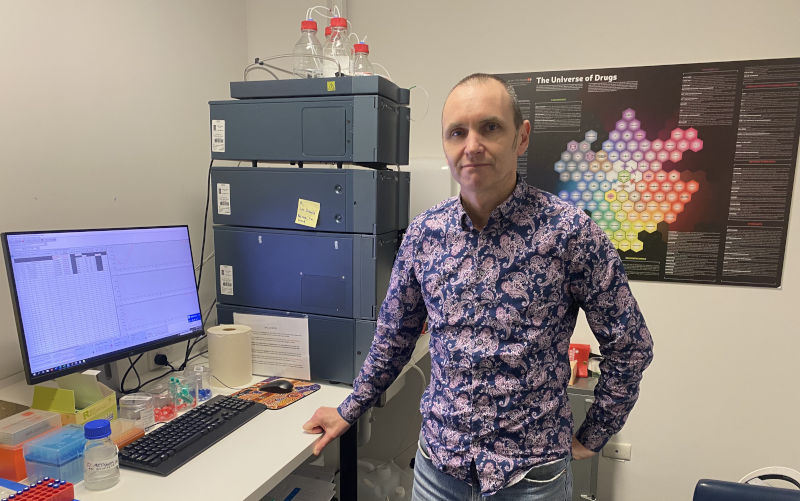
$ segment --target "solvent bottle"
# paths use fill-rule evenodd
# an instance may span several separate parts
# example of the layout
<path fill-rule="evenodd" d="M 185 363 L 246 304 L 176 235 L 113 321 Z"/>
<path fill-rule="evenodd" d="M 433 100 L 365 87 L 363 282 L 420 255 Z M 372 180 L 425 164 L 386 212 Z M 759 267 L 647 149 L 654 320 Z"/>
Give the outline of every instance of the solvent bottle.
<path fill-rule="evenodd" d="M 84 486 L 90 490 L 103 490 L 111 487 L 119 482 L 120 474 L 117 445 L 110 438 L 111 430 L 109 421 L 104 419 L 98 419 L 87 422 L 84 426 L 84 435 L 87 441 L 84 447 Z"/>
<path fill-rule="evenodd" d="M 300 78 L 316 78 L 322 75 L 323 60 L 317 56 L 322 56 L 322 47 L 317 37 L 317 23 L 313 20 L 303 20 L 301 23 L 301 37 L 294 46 L 293 55 L 293 71 L 294 75 Z"/>
<path fill-rule="evenodd" d="M 350 69 L 350 59 L 352 47 L 348 39 L 347 18 L 335 17 L 331 19 L 331 35 L 330 40 L 323 48 L 323 55 L 330 59 L 325 59 L 323 67 L 323 77 L 334 77 L 339 70 L 344 74 L 349 73 Z"/>
<path fill-rule="evenodd" d="M 353 45 L 354 51 L 351 74 L 355 76 L 367 76 L 375 74 L 372 65 L 368 58 L 369 48 L 366 43 L 357 43 Z"/>

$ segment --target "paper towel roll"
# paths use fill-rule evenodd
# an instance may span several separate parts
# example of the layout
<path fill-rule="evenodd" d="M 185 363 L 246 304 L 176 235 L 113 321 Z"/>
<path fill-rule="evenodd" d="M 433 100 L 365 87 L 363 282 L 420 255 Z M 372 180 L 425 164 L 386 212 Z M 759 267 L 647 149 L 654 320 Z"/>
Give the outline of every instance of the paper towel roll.
<path fill-rule="evenodd" d="M 217 378 L 223 384 L 229 386 L 242 386 L 248 384 L 252 377 L 252 361 L 251 330 L 250 326 L 231 324 L 223 324 L 207 329 L 209 363 L 212 376 Z"/>

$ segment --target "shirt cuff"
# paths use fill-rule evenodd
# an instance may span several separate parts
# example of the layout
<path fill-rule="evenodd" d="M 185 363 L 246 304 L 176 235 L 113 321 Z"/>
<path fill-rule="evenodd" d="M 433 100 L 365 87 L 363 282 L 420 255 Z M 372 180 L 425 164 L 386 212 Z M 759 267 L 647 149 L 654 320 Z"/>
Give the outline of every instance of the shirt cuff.
<path fill-rule="evenodd" d="M 613 434 L 604 429 L 598 425 L 591 425 L 583 422 L 576 434 L 576 439 L 583 445 L 594 452 L 599 452 L 610 439 Z"/>
<path fill-rule="evenodd" d="M 356 401 L 352 393 L 345 398 L 345 400 L 338 406 L 337 410 L 341 417 L 351 425 L 356 422 L 361 415 L 367 410 Z"/>

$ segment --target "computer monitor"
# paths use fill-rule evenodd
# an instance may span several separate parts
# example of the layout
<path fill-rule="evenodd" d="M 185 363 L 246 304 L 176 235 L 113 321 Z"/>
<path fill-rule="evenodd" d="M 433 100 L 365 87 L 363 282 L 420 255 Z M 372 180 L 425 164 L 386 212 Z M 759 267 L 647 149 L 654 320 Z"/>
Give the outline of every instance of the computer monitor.
<path fill-rule="evenodd" d="M 203 331 L 202 320 L 187 226 L 2 233 L 2 242 L 17 324 L 26 380 L 32 384 L 87 369 L 200 335 Z"/>

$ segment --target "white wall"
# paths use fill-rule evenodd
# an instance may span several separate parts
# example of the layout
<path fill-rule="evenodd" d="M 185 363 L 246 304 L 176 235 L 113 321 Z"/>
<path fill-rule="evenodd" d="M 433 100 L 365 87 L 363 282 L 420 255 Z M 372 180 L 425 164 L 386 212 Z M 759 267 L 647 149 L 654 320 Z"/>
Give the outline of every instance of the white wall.
<path fill-rule="evenodd" d="M 600 500 L 626 501 L 691 499 L 696 480 L 706 477 L 734 480 L 759 467 L 779 464 L 800 470 L 800 434 L 796 433 L 800 402 L 796 395 L 797 354 L 800 350 L 800 337 L 793 322 L 800 296 L 800 206 L 795 199 L 789 231 L 782 290 L 638 282 L 632 285 L 655 339 L 655 361 L 645 375 L 639 402 L 618 439 L 632 443 L 632 462 L 622 464 L 601 458 Z M 457 2 L 348 0 L 348 8 L 356 31 L 369 37 L 370 58 L 387 66 L 398 85 L 424 85 L 431 95 L 430 114 L 412 125 L 411 156 L 429 156 L 441 154 L 439 112 L 448 90 L 459 78 L 475 71 L 498 73 L 788 57 L 800 56 L 799 3 L 791 0 L 754 3 L 749 1 L 597 2 L 466 1 Z M 580 324 L 575 340 L 593 340 L 585 323 Z M 425 97 L 411 101 L 415 108 Z"/>
<path fill-rule="evenodd" d="M 211 0 L 134 1 L 110 0 L 52 1 L 37 0 L 21 2 L 1 0 L 0 7 L 0 133 L 2 140 L 0 215 L 0 231 L 152 225 L 189 224 L 195 259 L 199 258 L 209 152 L 208 100 L 229 98 L 228 82 L 239 78 L 246 59 L 245 8 L 243 1 L 218 2 Z M 22 369 L 9 290 L 5 285 L 0 286 L 0 379 Z M 202 308 L 209 308 L 214 288 L 213 282 L 204 280 Z M 6 283 L 6 269 L 2 267 L 0 283 Z"/>

